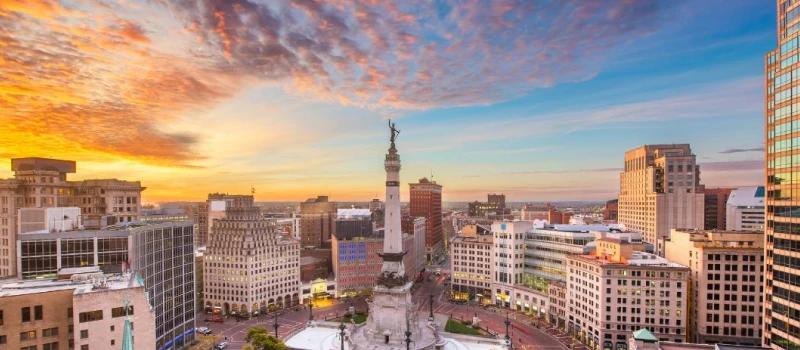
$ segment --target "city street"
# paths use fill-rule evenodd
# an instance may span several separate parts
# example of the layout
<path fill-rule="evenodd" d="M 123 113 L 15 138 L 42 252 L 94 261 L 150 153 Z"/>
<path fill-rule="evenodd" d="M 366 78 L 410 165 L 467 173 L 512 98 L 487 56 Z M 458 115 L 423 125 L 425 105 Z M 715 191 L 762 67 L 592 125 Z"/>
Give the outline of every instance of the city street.
<path fill-rule="evenodd" d="M 487 328 L 502 338 L 506 335 L 506 314 L 503 310 L 454 304 L 448 301 L 445 273 L 449 274 L 449 262 L 447 258 L 440 266 L 434 265 L 426 267 L 427 275 L 433 278 L 429 282 L 426 277 L 412 297 L 417 310 L 428 316 L 430 308 L 430 294 L 434 296 L 433 310 L 438 314 L 451 315 L 455 318 L 471 320 L 476 314 L 479 319 L 481 326 Z M 519 313 L 511 312 L 508 317 L 511 322 L 509 333 L 515 348 L 526 350 L 565 349 L 564 345 L 556 338 L 534 325 L 532 319 Z M 244 339 L 249 328 L 257 325 L 267 328 L 273 335 L 275 319 L 270 315 L 263 316 L 237 322 L 235 318 L 227 318 L 224 323 L 207 322 L 203 321 L 210 316 L 200 311 L 197 315 L 198 327 L 206 326 L 210 328 L 214 334 L 222 336 L 229 344 L 228 349 L 241 349 L 246 343 Z M 304 328 L 309 318 L 309 309 L 304 305 L 290 308 L 278 317 L 278 334 L 281 339 L 285 339 Z M 335 318 L 347 311 L 351 302 L 324 301 L 319 303 L 328 305 L 313 308 L 314 320 Z M 368 309 L 365 301 L 358 300 L 353 303 L 356 311 Z M 435 273 L 437 267 L 442 268 L 442 275 L 438 277 Z"/>

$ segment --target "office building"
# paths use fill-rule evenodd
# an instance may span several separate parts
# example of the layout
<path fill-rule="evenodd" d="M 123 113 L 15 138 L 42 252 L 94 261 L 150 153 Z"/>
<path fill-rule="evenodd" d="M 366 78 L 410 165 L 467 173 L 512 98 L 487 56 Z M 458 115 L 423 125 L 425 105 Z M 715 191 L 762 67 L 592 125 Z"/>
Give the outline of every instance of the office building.
<path fill-rule="evenodd" d="M 549 308 L 547 313 L 549 318 L 549 323 L 554 325 L 559 328 L 566 328 L 567 312 L 567 285 L 565 281 L 556 280 L 548 282 Z"/>
<path fill-rule="evenodd" d="M 83 228 L 81 216 L 81 209 L 77 207 L 54 207 L 52 208 L 22 208 L 18 209 L 17 228 L 17 234 L 23 234 L 35 232 L 41 233 L 44 232 L 58 232 L 71 231 Z"/>
<path fill-rule="evenodd" d="M 38 158 L 18 158 L 11 160 L 11 169 L 16 176 L 12 179 L 0 179 L 0 278 L 16 276 L 18 273 L 16 263 L 17 259 L 16 243 L 18 231 L 18 209 L 26 208 L 80 207 L 82 216 L 81 221 L 84 226 L 93 225 L 97 227 L 114 224 L 118 222 L 129 222 L 138 220 L 141 206 L 141 192 L 146 189 L 139 182 L 125 181 L 113 179 L 73 181 L 67 181 L 67 174 L 76 173 L 76 163 L 72 161 Z"/>
<path fill-rule="evenodd" d="M 800 44 L 800 25 L 798 21 L 800 10 L 800 1 L 776 1 L 777 11 L 777 47 L 765 55 L 765 91 L 766 111 L 765 116 L 766 152 L 766 216 L 764 312 L 764 346 L 780 349 L 800 349 L 800 300 L 796 287 L 800 278 L 800 261 L 797 257 L 797 248 L 800 244 L 800 226 L 797 222 L 800 194 L 797 188 L 797 168 L 800 164 L 800 143 L 797 135 L 800 125 L 796 120 L 800 110 L 796 99 L 800 83 L 800 69 L 797 64 Z"/>
<path fill-rule="evenodd" d="M 101 230 L 82 230 L 52 233 L 46 232 L 22 234 L 18 236 L 16 247 L 18 252 L 17 259 L 18 273 L 17 278 L 26 279 L 44 279 L 55 278 L 60 270 L 64 269 L 111 266 L 117 266 L 130 261 L 133 244 L 131 226 L 114 225 Z"/>
<path fill-rule="evenodd" d="M 614 199 L 606 202 L 606 205 L 604 209 L 603 216 L 603 220 L 612 223 L 616 223 L 618 219 L 618 199 Z"/>
<path fill-rule="evenodd" d="M 608 231 L 609 227 L 601 225 L 547 225 L 549 226 L 533 227 L 525 232 L 524 243 L 524 261 L 525 273 L 521 283 L 531 288 L 547 291 L 547 282 L 553 280 L 566 281 L 567 272 L 566 259 L 569 254 L 587 254 L 589 251 L 586 246 L 597 238 L 595 231 Z"/>
<path fill-rule="evenodd" d="M 690 267 L 691 296 L 687 299 L 691 302 L 689 319 L 690 341 L 697 343 L 721 343 L 745 345 L 761 345 L 762 329 L 762 314 L 764 242 L 763 232 L 689 230 L 673 229 L 670 240 L 665 243 L 666 259 Z"/>
<path fill-rule="evenodd" d="M 328 196 L 319 196 L 316 198 L 311 198 L 300 204 L 300 212 L 301 218 L 300 222 L 301 238 L 301 245 L 304 249 L 311 248 L 325 248 L 330 249 L 330 244 L 331 236 L 334 232 L 335 223 L 334 222 L 337 217 L 337 202 L 329 202 Z"/>
<path fill-rule="evenodd" d="M 510 209 L 506 210 L 505 198 L 505 194 L 487 194 L 487 202 L 482 202 L 476 201 L 468 203 L 468 213 L 470 217 L 499 216 L 507 215 L 510 214 Z"/>
<path fill-rule="evenodd" d="M 573 214 L 572 212 L 563 212 L 554 207 L 551 207 L 548 213 L 547 220 L 549 224 L 570 224 Z"/>
<path fill-rule="evenodd" d="M 553 206 L 549 203 L 541 203 L 537 204 L 528 204 L 524 205 L 520 212 L 520 220 L 524 221 L 547 220 L 550 210 Z"/>
<path fill-rule="evenodd" d="M 427 260 L 431 262 L 439 258 L 443 251 L 442 202 L 442 185 L 439 184 L 426 178 L 421 178 L 419 182 L 410 184 L 410 194 L 409 215 L 413 217 L 426 217 L 426 248 Z"/>
<path fill-rule="evenodd" d="M 475 301 L 483 305 L 492 303 L 492 293 L 491 289 L 493 256 L 492 257 L 493 236 L 492 232 L 477 225 L 469 225 L 464 227 L 458 236 L 452 239 L 450 246 L 451 272 L 451 297 L 456 300 Z"/>
<path fill-rule="evenodd" d="M 122 348 L 123 342 L 131 342 L 136 349 L 155 349 L 155 327 L 156 317 L 148 302 L 144 286 L 129 272 L 105 274 L 96 268 L 84 269 L 68 269 L 55 280 L 16 281 L 11 279 L 0 284 L 0 349 L 113 349 Z M 126 323 L 136 325 L 129 327 L 129 335 L 124 332 Z"/>
<path fill-rule="evenodd" d="M 155 312 L 156 319 L 155 340 L 156 349 L 180 348 L 194 342 L 196 294 L 195 271 L 194 226 L 191 222 L 175 222 L 139 226 L 135 224 L 129 225 L 132 238 L 132 267 L 139 277 L 148 294 L 148 299 Z"/>
<path fill-rule="evenodd" d="M 379 254 L 383 252 L 384 240 L 384 229 L 378 229 L 374 231 L 366 231 L 363 235 L 335 234 L 332 245 L 333 267 L 337 287 L 340 296 L 364 296 L 371 295 L 381 271 L 383 260 Z M 406 276 L 414 276 L 413 246 L 414 236 L 403 232 L 402 237 L 403 251 L 407 254 L 403 257 Z"/>
<path fill-rule="evenodd" d="M 568 273 L 567 283 L 568 297 L 568 330 L 591 348 L 616 349 L 625 349 L 626 340 L 631 331 L 643 328 L 651 329 L 658 339 L 679 342 L 687 342 L 687 322 L 689 279 L 689 267 L 667 261 L 655 255 L 634 250 L 633 245 L 619 239 L 606 237 L 597 240 L 597 249 L 592 255 L 571 255 L 567 257 Z"/>
<path fill-rule="evenodd" d="M 493 236 L 493 264 L 492 289 L 495 291 L 494 296 L 495 303 L 501 307 L 511 307 L 511 287 L 517 284 L 521 284 L 523 280 L 524 268 L 524 258 L 525 254 L 524 245 L 526 232 L 533 228 L 533 221 L 515 221 L 513 222 L 496 222 L 492 224 L 491 229 Z"/>
<path fill-rule="evenodd" d="M 696 158 L 688 144 L 670 144 L 668 145 L 647 145 L 628 151 L 625 155 L 624 170 L 620 176 L 619 212 L 618 221 L 626 226 L 627 230 L 643 233 L 645 241 L 654 245 L 657 254 L 663 257 L 663 247 L 658 244 L 664 237 L 668 237 L 671 228 L 704 228 L 704 197 L 700 183 L 700 169 L 696 162 Z"/>
<path fill-rule="evenodd" d="M 196 235 L 199 239 L 196 245 L 200 248 L 208 245 L 209 237 L 214 221 L 225 218 L 227 208 L 234 206 L 241 206 L 248 201 L 251 196 L 243 195 L 233 195 L 221 193 L 212 193 L 208 195 L 206 202 L 201 204 L 198 211 L 198 227 L 200 232 Z"/>
<path fill-rule="evenodd" d="M 420 273 L 424 267 L 427 260 L 426 255 L 425 243 L 426 237 L 426 217 L 416 217 L 412 218 L 408 217 L 403 217 L 402 224 L 402 232 L 413 235 L 413 247 L 414 245 L 413 254 L 413 270 L 415 273 Z M 413 277 L 415 275 L 409 275 L 409 277 Z"/>
<path fill-rule="evenodd" d="M 765 186 L 750 186 L 748 187 L 740 187 L 732 191 L 730 196 L 726 205 L 726 229 L 729 231 L 759 231 L 763 232 L 765 227 L 765 207 L 764 203 L 765 197 Z M 799 212 L 797 216 L 800 216 Z"/>
<path fill-rule="evenodd" d="M 703 192 L 705 196 L 704 215 L 704 225 L 706 230 L 726 230 L 727 224 L 726 207 L 729 197 L 734 189 L 730 188 L 704 188 Z"/>
<path fill-rule="evenodd" d="M 262 219 L 260 208 L 254 205 L 252 196 L 244 196 L 239 200 L 233 201 L 226 209 L 225 217 L 214 221 L 210 234 L 206 252 L 203 257 L 204 266 L 203 270 L 204 296 L 206 308 L 220 308 L 224 314 L 238 316 L 259 314 L 276 307 L 280 308 L 298 304 L 299 300 L 300 255 L 298 242 L 279 233 L 275 220 Z"/>

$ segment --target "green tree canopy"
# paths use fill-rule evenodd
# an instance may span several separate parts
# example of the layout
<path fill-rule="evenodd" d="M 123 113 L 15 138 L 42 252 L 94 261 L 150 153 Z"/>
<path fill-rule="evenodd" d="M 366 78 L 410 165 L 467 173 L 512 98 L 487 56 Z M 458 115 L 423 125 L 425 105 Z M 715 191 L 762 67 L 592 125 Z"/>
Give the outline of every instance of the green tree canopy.
<path fill-rule="evenodd" d="M 269 334 L 269 332 L 264 327 L 253 327 L 248 330 L 246 341 L 251 342 L 251 348 L 255 350 L 288 350 L 287 346 L 279 339 Z"/>

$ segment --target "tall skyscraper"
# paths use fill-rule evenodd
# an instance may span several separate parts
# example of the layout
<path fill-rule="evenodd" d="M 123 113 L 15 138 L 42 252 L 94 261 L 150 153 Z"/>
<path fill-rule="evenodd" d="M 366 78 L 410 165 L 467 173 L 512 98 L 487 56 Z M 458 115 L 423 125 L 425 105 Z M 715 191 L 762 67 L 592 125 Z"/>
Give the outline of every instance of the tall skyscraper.
<path fill-rule="evenodd" d="M 207 198 L 207 201 L 199 206 L 198 225 L 199 231 L 197 234 L 198 239 L 196 243 L 196 247 L 203 247 L 207 245 L 209 238 L 209 234 L 213 225 L 214 220 L 225 218 L 226 208 L 234 206 L 234 202 L 240 203 L 248 200 L 252 196 L 242 195 L 232 195 L 221 193 L 210 193 Z"/>
<path fill-rule="evenodd" d="M 146 189 L 139 182 L 125 181 L 113 179 L 68 181 L 67 174 L 76 173 L 76 163 L 72 161 L 40 158 L 17 158 L 11 160 L 11 169 L 15 174 L 14 179 L 0 179 L 0 278 L 17 275 L 16 257 L 17 223 L 18 208 L 80 207 L 83 225 L 94 227 L 112 225 L 118 222 L 138 221 L 141 210 L 141 192 Z"/>
<path fill-rule="evenodd" d="M 764 345 L 777 349 L 800 349 L 800 320 L 800 298 L 796 287 L 800 278 L 800 261 L 796 253 L 800 244 L 800 225 L 797 221 L 796 215 L 800 204 L 800 192 L 795 186 L 800 179 L 792 169 L 800 165 L 800 143 L 796 134 L 800 129 L 796 117 L 800 112 L 796 98 L 800 84 L 800 70 L 797 63 L 800 44 L 800 1 L 777 0 L 777 35 L 778 47 L 765 56 L 766 128 L 766 217 L 764 311 Z"/>
<path fill-rule="evenodd" d="M 301 217 L 300 221 L 301 239 L 301 247 L 326 248 L 330 248 L 330 239 L 335 230 L 335 221 L 337 217 L 337 207 L 339 205 L 335 202 L 329 202 L 328 196 L 320 196 L 306 200 L 300 206 L 300 211 Z"/>
<path fill-rule="evenodd" d="M 704 228 L 704 197 L 700 183 L 700 170 L 696 162 L 696 157 L 688 144 L 665 144 L 663 145 L 646 145 L 626 152 L 625 157 L 624 169 L 620 177 L 620 185 L 618 221 L 629 230 L 642 233 L 646 242 L 653 244 L 657 254 L 663 256 L 663 239 L 669 236 L 671 228 Z"/>
<path fill-rule="evenodd" d="M 409 215 L 413 217 L 426 217 L 426 252 L 428 261 L 432 261 L 442 254 L 443 246 L 442 207 L 442 185 L 423 177 L 419 182 L 410 184 L 410 202 Z"/>

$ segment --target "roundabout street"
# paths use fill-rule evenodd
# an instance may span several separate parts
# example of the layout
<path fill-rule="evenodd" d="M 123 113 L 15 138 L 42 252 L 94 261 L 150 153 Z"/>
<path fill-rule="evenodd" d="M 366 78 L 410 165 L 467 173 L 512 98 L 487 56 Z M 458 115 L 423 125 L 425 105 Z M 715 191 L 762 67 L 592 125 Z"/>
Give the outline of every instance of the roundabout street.
<path fill-rule="evenodd" d="M 416 291 L 411 298 L 420 314 L 420 318 L 427 317 L 430 311 L 430 296 L 433 295 L 433 308 L 435 314 L 450 315 L 457 319 L 471 320 L 477 314 L 481 326 L 490 330 L 503 339 L 506 334 L 506 314 L 504 310 L 455 304 L 448 301 L 445 268 L 448 262 L 442 264 L 443 275 L 439 276 L 430 272 L 431 281 L 426 274 L 424 281 L 415 286 Z M 568 349 L 563 343 L 569 341 L 568 337 L 557 338 L 550 334 L 541 325 L 538 329 L 532 318 L 518 312 L 509 312 L 508 317 L 510 322 L 509 333 L 515 349 L 530 350 L 545 350 Z M 236 318 L 226 318 L 222 324 L 205 320 L 211 316 L 201 311 L 197 315 L 197 326 L 211 328 L 212 334 L 221 336 L 223 340 L 228 341 L 230 350 L 240 349 L 246 344 L 245 337 L 249 328 L 255 326 L 262 326 L 274 335 L 274 313 L 237 322 Z M 281 339 L 285 339 L 303 329 L 309 319 L 309 310 L 307 306 L 301 305 L 286 309 L 278 317 L 278 334 Z M 351 305 L 350 301 L 328 301 L 316 302 L 313 311 L 314 320 L 332 319 L 346 313 Z M 356 311 L 367 310 L 367 303 L 363 300 L 358 300 L 352 303 Z M 428 271 L 435 271 L 436 266 L 429 266 Z M 199 339 L 206 336 L 198 334 Z"/>

